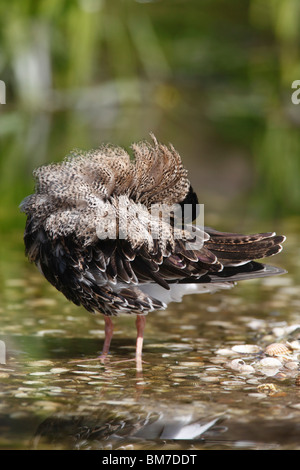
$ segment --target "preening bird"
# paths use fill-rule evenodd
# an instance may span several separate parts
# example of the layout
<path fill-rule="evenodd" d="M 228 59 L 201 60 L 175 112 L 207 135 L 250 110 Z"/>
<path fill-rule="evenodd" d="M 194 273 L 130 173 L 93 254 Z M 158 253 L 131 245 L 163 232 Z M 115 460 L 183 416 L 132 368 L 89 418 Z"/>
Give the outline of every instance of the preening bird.
<path fill-rule="evenodd" d="M 105 358 L 108 354 L 113 331 L 112 317 L 122 313 L 135 314 L 137 331 L 136 354 L 137 368 L 141 367 L 143 336 L 146 314 L 157 309 L 166 309 L 169 302 L 180 301 L 185 294 L 211 292 L 232 287 L 236 281 L 284 273 L 282 269 L 254 261 L 280 252 L 285 238 L 272 232 L 249 235 L 221 232 L 191 223 L 199 208 L 198 198 L 193 189 L 179 155 L 172 145 L 163 145 L 152 135 L 152 142 L 140 142 L 132 145 L 133 160 L 124 149 L 110 145 L 105 145 L 95 150 L 84 152 L 76 151 L 61 162 L 43 166 L 33 171 L 36 182 L 35 193 L 25 198 L 20 207 L 27 216 L 24 238 L 26 253 L 30 261 L 35 263 L 45 278 L 69 300 L 91 312 L 104 314 L 105 323 L 105 338 L 101 359 Z M 190 217 L 187 222 L 184 213 L 184 208 L 189 208 Z M 166 218 L 165 208 L 170 208 Z"/>

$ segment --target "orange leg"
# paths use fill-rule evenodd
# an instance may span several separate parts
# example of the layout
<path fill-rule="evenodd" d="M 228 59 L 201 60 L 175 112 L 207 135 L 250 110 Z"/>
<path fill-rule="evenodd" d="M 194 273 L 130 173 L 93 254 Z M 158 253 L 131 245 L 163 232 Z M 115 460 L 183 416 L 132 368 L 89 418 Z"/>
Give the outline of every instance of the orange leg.
<path fill-rule="evenodd" d="M 100 357 L 100 359 L 104 362 L 105 359 L 109 351 L 111 341 L 113 334 L 113 329 L 114 329 L 112 321 L 110 317 L 108 316 L 104 316 L 105 324 L 105 338 L 102 353 Z"/>
<path fill-rule="evenodd" d="M 136 320 L 137 335 L 136 346 L 136 362 L 137 370 L 142 370 L 142 358 L 143 338 L 143 334 L 146 322 L 146 317 L 143 315 L 137 315 Z"/>

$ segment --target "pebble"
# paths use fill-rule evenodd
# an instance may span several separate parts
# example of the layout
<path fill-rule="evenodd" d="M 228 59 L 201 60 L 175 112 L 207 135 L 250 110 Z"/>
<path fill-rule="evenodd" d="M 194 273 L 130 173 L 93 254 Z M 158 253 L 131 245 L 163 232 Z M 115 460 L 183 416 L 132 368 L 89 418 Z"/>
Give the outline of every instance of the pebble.
<path fill-rule="evenodd" d="M 54 368 L 50 369 L 50 372 L 56 374 L 65 373 L 63 372 L 67 372 L 70 370 L 66 368 L 62 368 L 56 367 L 58 368 Z"/>
<path fill-rule="evenodd" d="M 296 340 L 295 341 L 289 342 L 287 342 L 287 344 L 292 350 L 296 351 L 300 350 L 300 341 Z"/>
<path fill-rule="evenodd" d="M 240 373 L 245 374 L 251 373 L 255 372 L 255 370 L 253 366 L 246 364 L 241 368 Z"/>
<path fill-rule="evenodd" d="M 10 414 L 10 416 L 11 419 L 23 419 L 28 417 L 30 415 L 27 412 L 23 411 L 17 411 Z"/>
<path fill-rule="evenodd" d="M 280 337 L 284 336 L 285 334 L 285 328 L 281 327 L 276 327 L 272 329 L 272 332 L 274 336 L 279 338 Z"/>
<path fill-rule="evenodd" d="M 19 391 L 21 392 L 16 392 L 14 395 L 15 398 L 24 398 L 28 396 L 28 393 L 23 391 Z"/>
<path fill-rule="evenodd" d="M 93 330 L 89 330 L 89 334 L 101 337 L 105 336 L 104 335 L 104 331 L 102 330 L 95 329 Z"/>
<path fill-rule="evenodd" d="M 239 371 L 245 366 L 245 362 L 243 360 L 239 359 L 235 359 L 226 364 L 231 368 L 231 369 Z"/>
<path fill-rule="evenodd" d="M 29 305 L 31 307 L 40 307 L 55 306 L 57 303 L 55 299 L 49 298 L 39 298 L 35 299 L 27 300 L 27 305 Z"/>
<path fill-rule="evenodd" d="M 53 364 L 53 362 L 49 360 L 40 360 L 36 361 L 32 361 L 27 364 L 30 366 L 35 367 L 44 366 L 48 366 Z"/>
<path fill-rule="evenodd" d="M 64 334 L 66 333 L 65 330 L 59 329 L 49 329 L 45 330 L 41 330 L 37 332 L 37 336 L 53 335 L 60 334 Z"/>
<path fill-rule="evenodd" d="M 64 390 L 60 387 L 52 387 L 46 392 L 50 395 L 58 395 L 62 393 L 63 391 Z"/>
<path fill-rule="evenodd" d="M 76 371 L 78 370 L 73 370 L 72 372 L 77 374 L 81 374 L 90 375 L 99 374 L 99 372 L 98 371 L 82 370 Z"/>
<path fill-rule="evenodd" d="M 279 337 L 291 334 L 296 330 L 300 328 L 300 325 L 298 324 L 292 324 L 294 325 L 290 325 L 278 326 L 273 328 L 272 333 L 277 337 Z"/>
<path fill-rule="evenodd" d="M 182 366 L 189 367 L 195 367 L 199 366 L 199 362 L 180 362 L 181 367 Z"/>
<path fill-rule="evenodd" d="M 249 393 L 248 396 L 256 398 L 266 398 L 267 396 L 266 394 L 257 392 L 255 394 L 255 392 L 253 393 Z"/>
<path fill-rule="evenodd" d="M 256 378 L 252 379 L 254 378 L 247 380 L 247 384 L 254 385 L 258 385 L 260 383 L 258 379 Z"/>
<path fill-rule="evenodd" d="M 218 383 L 220 380 L 220 378 L 216 376 L 203 376 L 199 378 L 201 379 L 200 380 L 205 382 L 212 383 Z"/>
<path fill-rule="evenodd" d="M 168 348 L 171 350 L 177 351 L 178 350 L 193 350 L 193 346 L 187 345 L 189 344 L 171 343 L 173 344 L 168 344 Z M 161 347 L 161 344 L 158 346 Z M 151 346 L 153 346 L 152 344 Z"/>
<path fill-rule="evenodd" d="M 220 383 L 223 385 L 230 386 L 239 386 L 244 385 L 244 382 L 240 380 L 224 380 Z"/>
<path fill-rule="evenodd" d="M 248 323 L 247 324 L 248 327 L 254 330 L 258 330 L 263 329 L 266 327 L 266 323 L 265 320 L 253 319 L 255 320 L 252 320 Z"/>
<path fill-rule="evenodd" d="M 51 374 L 51 372 L 43 371 L 39 371 L 37 372 L 33 372 L 28 375 L 35 376 L 40 376 L 47 375 Z"/>
<path fill-rule="evenodd" d="M 76 364 L 77 367 L 88 368 L 92 368 L 90 369 L 94 368 L 96 369 L 103 368 L 103 365 L 101 364 Z"/>
<path fill-rule="evenodd" d="M 289 361 L 291 362 L 287 362 L 284 364 L 285 368 L 289 369 L 290 370 L 297 370 L 299 367 L 299 363 L 295 361 Z"/>
<path fill-rule="evenodd" d="M 231 356 L 235 355 L 234 351 L 231 349 L 221 348 L 216 351 L 216 354 L 224 356 Z"/>
<path fill-rule="evenodd" d="M 281 367 L 282 364 L 280 360 L 275 358 L 271 358 L 271 357 L 269 358 L 265 358 L 259 361 L 258 365 L 264 368 L 276 368 Z"/>
<path fill-rule="evenodd" d="M 245 344 L 243 345 L 236 345 L 232 347 L 232 349 L 235 353 L 236 352 L 244 354 L 253 354 L 258 353 L 262 350 L 261 349 L 259 346 L 251 344 Z"/>
<path fill-rule="evenodd" d="M 9 374 L 4 372 L 0 372 L 0 379 L 7 378 L 9 378 Z"/>
<path fill-rule="evenodd" d="M 41 408 L 45 410 L 46 411 L 55 411 L 59 406 L 59 404 L 58 403 L 46 400 L 42 400 L 40 401 L 36 401 L 35 404 L 36 406 Z"/>
<path fill-rule="evenodd" d="M 300 403 L 295 403 L 297 404 L 293 404 L 289 405 L 289 407 L 297 410 L 300 410 Z"/>
<path fill-rule="evenodd" d="M 220 365 L 224 364 L 225 361 L 226 363 L 226 356 L 222 357 L 214 357 L 210 359 L 210 362 L 214 364 Z"/>
<path fill-rule="evenodd" d="M 27 381 L 22 382 L 25 384 L 32 385 L 41 384 L 44 382 L 37 380 L 29 380 Z"/>

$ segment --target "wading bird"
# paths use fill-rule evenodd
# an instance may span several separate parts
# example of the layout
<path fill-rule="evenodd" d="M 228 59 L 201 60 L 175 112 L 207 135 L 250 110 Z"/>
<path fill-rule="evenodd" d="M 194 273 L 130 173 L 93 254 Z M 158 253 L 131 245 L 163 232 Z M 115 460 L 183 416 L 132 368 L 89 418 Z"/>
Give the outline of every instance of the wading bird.
<path fill-rule="evenodd" d="M 113 332 L 112 316 L 124 313 L 135 314 L 137 331 L 136 354 L 137 368 L 141 368 L 143 336 L 146 314 L 157 309 L 165 309 L 170 301 L 180 301 L 184 294 L 211 292 L 232 287 L 236 281 L 284 273 L 282 269 L 253 261 L 278 253 L 285 238 L 272 232 L 249 235 L 221 232 L 187 222 L 181 214 L 178 219 L 175 214 L 186 207 L 192 208 L 190 220 L 196 216 L 199 204 L 179 155 L 173 147 L 160 144 L 152 134 L 152 143 L 142 142 L 132 145 L 134 160 L 121 148 L 109 145 L 87 152 L 75 152 L 60 163 L 55 163 L 43 166 L 34 171 L 36 186 L 35 193 L 25 198 L 20 207 L 27 217 L 24 239 L 28 259 L 35 263 L 46 279 L 76 305 L 81 305 L 90 312 L 103 314 L 105 321 L 105 339 L 101 359 L 105 359 L 108 353 Z M 169 216 L 165 217 L 161 208 L 170 207 Z"/>

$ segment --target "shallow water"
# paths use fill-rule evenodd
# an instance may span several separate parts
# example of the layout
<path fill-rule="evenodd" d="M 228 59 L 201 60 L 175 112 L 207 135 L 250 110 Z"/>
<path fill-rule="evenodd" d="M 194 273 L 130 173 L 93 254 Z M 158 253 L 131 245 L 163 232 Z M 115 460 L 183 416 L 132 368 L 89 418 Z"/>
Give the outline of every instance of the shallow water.
<path fill-rule="evenodd" d="M 7 449 L 194 449 L 300 449 L 300 388 L 298 384 L 300 352 L 296 347 L 300 339 L 299 251 L 296 234 L 290 233 L 283 252 L 272 260 L 274 264 L 287 268 L 289 272 L 283 276 L 241 283 L 232 290 L 211 295 L 186 296 L 181 304 L 173 304 L 166 310 L 148 315 L 145 333 L 143 372 L 137 372 L 133 361 L 135 346 L 135 318 L 128 316 L 114 319 L 115 332 L 108 361 L 104 366 L 95 359 L 102 347 L 104 323 L 102 317 L 93 316 L 69 303 L 43 279 L 24 257 L 21 233 L 17 231 L 2 245 L 1 262 L 1 345 L 6 347 L 5 355 L 0 351 L 0 373 L 0 446 Z M 275 342 L 294 344 L 286 355 L 278 357 L 274 367 L 265 366 L 263 359 L 271 359 L 265 352 L 266 346 Z M 244 345 L 255 345 L 249 352 Z"/>

